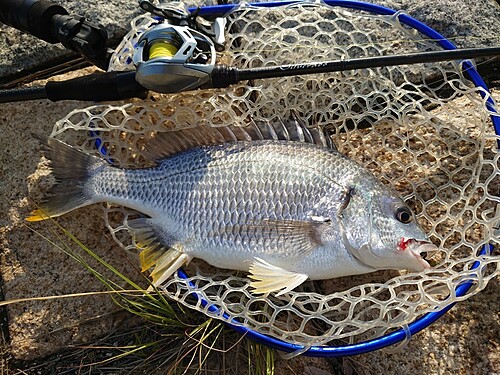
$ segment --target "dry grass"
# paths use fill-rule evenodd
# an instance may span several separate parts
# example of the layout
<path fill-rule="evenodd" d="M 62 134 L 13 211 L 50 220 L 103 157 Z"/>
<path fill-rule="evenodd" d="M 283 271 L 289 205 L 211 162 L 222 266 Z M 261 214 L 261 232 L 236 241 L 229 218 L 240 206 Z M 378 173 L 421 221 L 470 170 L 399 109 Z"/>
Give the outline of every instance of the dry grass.
<path fill-rule="evenodd" d="M 82 293 L 58 296 L 38 297 L 3 302 L 3 305 L 38 300 L 66 298 L 80 298 L 86 295 L 108 293 L 118 307 L 116 314 L 125 314 L 123 321 L 134 320 L 135 324 L 125 328 L 118 327 L 107 335 L 90 343 L 73 347 L 64 352 L 34 361 L 21 361 L 13 359 L 9 350 L 8 340 L 2 339 L 0 356 L 2 363 L 0 375 L 7 374 L 213 374 L 274 374 L 275 354 L 273 350 L 250 341 L 228 328 L 222 322 L 208 318 L 200 313 L 186 309 L 179 305 L 168 301 L 162 293 L 157 290 L 149 292 L 121 273 L 95 253 L 59 224 L 52 220 L 53 238 L 46 237 L 35 231 L 44 241 L 48 241 L 51 245 L 71 257 L 106 286 L 108 292 Z M 96 262 L 104 269 L 111 272 L 122 284 L 103 275 L 102 271 L 95 266 Z M 89 322 L 83 320 L 82 325 Z M 124 281 L 126 288 L 122 286 Z"/>

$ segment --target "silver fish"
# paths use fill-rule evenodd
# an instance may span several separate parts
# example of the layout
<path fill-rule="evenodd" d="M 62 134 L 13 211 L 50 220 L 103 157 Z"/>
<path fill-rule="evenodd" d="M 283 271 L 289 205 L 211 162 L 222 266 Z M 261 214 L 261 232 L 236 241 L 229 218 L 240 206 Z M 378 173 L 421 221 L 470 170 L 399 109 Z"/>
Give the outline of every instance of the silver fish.
<path fill-rule="evenodd" d="M 199 257 L 215 267 L 248 271 L 255 293 L 288 292 L 307 280 L 327 279 L 388 269 L 404 269 L 422 271 L 430 267 L 420 254 L 437 249 L 418 226 L 414 215 L 404 201 L 361 166 L 337 152 L 321 131 L 313 131 L 296 122 L 291 126 L 264 126 L 254 124 L 245 128 L 232 126 L 217 128 L 205 126 L 158 135 L 150 148 L 151 158 L 158 160 L 155 167 L 144 169 L 125 169 L 114 167 L 102 159 L 88 155 L 54 139 L 45 140 L 53 172 L 58 182 L 52 189 L 52 195 L 27 220 L 36 221 L 61 215 L 76 208 L 99 202 L 107 202 L 125 206 L 143 213 L 146 217 L 129 222 L 141 251 L 140 256 L 143 270 L 152 269 L 153 285 L 160 285 L 180 267 Z"/>

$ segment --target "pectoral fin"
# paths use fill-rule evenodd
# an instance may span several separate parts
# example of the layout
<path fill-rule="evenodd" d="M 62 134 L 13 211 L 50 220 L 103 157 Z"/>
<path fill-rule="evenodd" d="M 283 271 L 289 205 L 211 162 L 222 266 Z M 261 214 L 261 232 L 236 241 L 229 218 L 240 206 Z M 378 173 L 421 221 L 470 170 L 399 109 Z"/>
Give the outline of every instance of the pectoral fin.
<path fill-rule="evenodd" d="M 257 220 L 244 224 L 238 224 L 223 228 L 221 232 L 213 233 L 214 236 L 233 234 L 250 240 L 262 238 L 267 239 L 279 239 L 279 242 L 285 247 L 290 254 L 294 248 L 296 251 L 295 256 L 303 256 L 318 247 L 322 244 L 321 240 L 322 234 L 329 222 L 318 220 L 314 217 L 309 220 L 273 220 L 271 219 Z"/>
<path fill-rule="evenodd" d="M 250 285 L 254 288 L 253 292 L 260 294 L 268 293 L 281 290 L 281 291 L 276 294 L 278 296 L 288 292 L 304 282 L 308 277 L 307 275 L 289 271 L 273 265 L 260 258 L 256 258 L 249 270 L 249 278 L 253 280 Z"/>

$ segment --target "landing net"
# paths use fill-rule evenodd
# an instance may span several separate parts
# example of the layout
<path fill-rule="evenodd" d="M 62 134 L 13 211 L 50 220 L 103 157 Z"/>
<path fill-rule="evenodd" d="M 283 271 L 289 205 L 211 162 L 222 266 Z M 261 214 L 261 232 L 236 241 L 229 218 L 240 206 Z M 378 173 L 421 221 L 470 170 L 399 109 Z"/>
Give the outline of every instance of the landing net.
<path fill-rule="evenodd" d="M 307 124 L 328 126 L 339 151 L 364 165 L 382 181 L 396 189 L 412 207 L 420 224 L 440 250 L 432 260 L 433 268 L 422 273 L 390 271 L 311 283 L 280 297 L 252 295 L 246 274 L 217 270 L 198 262 L 187 268 L 188 280 L 176 275 L 164 284 L 163 289 L 171 298 L 206 314 L 303 347 L 354 343 L 380 336 L 405 326 L 424 314 L 468 298 L 485 288 L 489 280 L 499 273 L 500 255 L 477 255 L 484 246 L 499 246 L 497 227 L 500 217 L 498 192 L 500 187 L 498 140 L 491 122 L 492 108 L 485 105 L 490 95 L 485 89 L 476 87 L 456 62 L 382 68 L 246 82 L 228 88 L 190 92 L 174 95 L 153 94 L 148 99 L 116 104 L 101 104 L 73 111 L 55 125 L 52 136 L 91 154 L 99 155 L 102 146 L 116 165 L 129 168 L 147 167 L 142 149 L 153 133 L 206 124 L 217 126 L 231 123 L 243 126 L 251 121 L 275 121 L 289 118 L 294 110 Z M 400 22 L 400 15 L 384 16 L 320 4 L 304 4 L 266 9 L 243 5 L 227 15 L 226 51 L 218 55 L 218 62 L 242 68 L 417 52 L 442 49 L 437 43 Z M 104 217 L 114 239 L 128 250 L 137 251 L 126 223 L 139 214 L 126 208 L 105 205 Z M 131 30 L 119 47 L 111 63 L 111 70 L 133 69 L 131 58 L 137 37 L 154 22 L 148 15 L 133 20 Z M 455 287 L 470 280 L 474 285 L 461 297 L 456 296 Z M 210 310 L 195 295 L 209 302 Z"/>

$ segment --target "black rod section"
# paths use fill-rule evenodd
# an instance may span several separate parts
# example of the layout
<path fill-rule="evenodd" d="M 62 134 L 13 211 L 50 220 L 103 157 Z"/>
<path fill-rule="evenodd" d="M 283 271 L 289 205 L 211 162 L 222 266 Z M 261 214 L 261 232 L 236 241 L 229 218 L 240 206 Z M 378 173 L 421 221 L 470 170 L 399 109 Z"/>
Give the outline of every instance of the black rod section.
<path fill-rule="evenodd" d="M 90 22 L 79 16 L 70 16 L 63 7 L 49 0 L 0 0 L 0 21 L 17 29 L 31 34 L 42 40 L 52 44 L 60 42 L 67 48 L 79 53 L 90 62 L 104 70 L 108 67 L 111 54 L 107 47 L 108 38 L 106 29 L 102 26 Z"/>
<path fill-rule="evenodd" d="M 135 81 L 135 71 L 121 71 L 117 72 L 98 73 L 63 81 L 50 81 L 45 86 L 29 88 L 25 88 L 6 90 L 0 90 L 0 103 L 41 99 L 48 99 L 52 101 L 69 100 L 92 101 L 108 101 L 128 99 L 135 97 L 144 99 L 149 91 Z"/>
<path fill-rule="evenodd" d="M 492 56 L 500 56 L 500 47 L 488 47 L 484 48 L 477 48 L 422 52 L 417 53 L 363 58 L 318 62 L 303 63 L 275 66 L 241 69 L 230 67 L 216 66 L 213 72 L 212 81 L 213 87 L 226 87 L 237 82 L 245 80 L 273 78 L 307 74 L 314 74 L 388 66 L 403 65 L 458 60 Z"/>
<path fill-rule="evenodd" d="M 52 101 L 67 100 L 102 101 L 122 100 L 134 97 L 146 98 L 148 90 L 135 81 L 135 71 L 113 71 L 104 73 L 97 73 L 85 76 L 75 78 L 65 81 L 50 81 L 45 85 L 45 89 L 48 99 Z"/>
<path fill-rule="evenodd" d="M 0 90 L 0 103 L 5 103 L 21 101 L 34 100 L 43 99 L 48 98 L 45 91 L 45 87 L 32 87 L 24 88 L 10 90 Z"/>
<path fill-rule="evenodd" d="M 53 17 L 57 15 L 68 15 L 68 12 L 61 6 L 48 0 L 0 0 L 0 22 L 4 23 L 17 29 L 32 34 L 38 38 L 50 43 L 56 43 L 60 41 L 53 35 L 51 25 Z"/>

